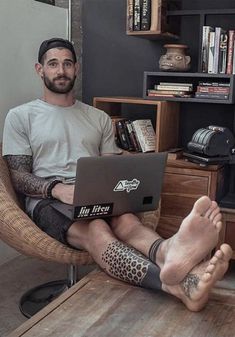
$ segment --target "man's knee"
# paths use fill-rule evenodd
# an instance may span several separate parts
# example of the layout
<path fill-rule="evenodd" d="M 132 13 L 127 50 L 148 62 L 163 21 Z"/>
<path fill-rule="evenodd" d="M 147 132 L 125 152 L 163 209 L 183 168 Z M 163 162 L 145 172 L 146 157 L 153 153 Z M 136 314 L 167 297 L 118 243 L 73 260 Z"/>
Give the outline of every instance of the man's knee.
<path fill-rule="evenodd" d="M 138 230 L 139 227 L 142 226 L 142 225 L 138 217 L 131 213 L 127 213 L 120 216 L 112 218 L 110 224 L 112 229 L 115 234 L 119 236 L 119 235 L 124 236 L 131 234 L 134 231 Z"/>

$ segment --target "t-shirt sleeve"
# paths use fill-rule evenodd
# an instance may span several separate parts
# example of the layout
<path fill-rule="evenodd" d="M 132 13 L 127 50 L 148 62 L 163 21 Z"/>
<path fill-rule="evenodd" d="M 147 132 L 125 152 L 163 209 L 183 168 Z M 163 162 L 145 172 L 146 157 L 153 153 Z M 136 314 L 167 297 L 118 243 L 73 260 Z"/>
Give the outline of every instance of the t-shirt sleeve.
<path fill-rule="evenodd" d="M 103 134 L 102 137 L 100 148 L 100 153 L 101 155 L 108 154 L 121 154 L 122 152 L 122 150 L 116 146 L 115 138 L 113 126 L 111 118 L 108 115 L 104 114 Z"/>
<path fill-rule="evenodd" d="M 30 147 L 28 135 L 27 130 L 27 124 L 24 120 L 23 117 L 16 113 L 12 110 L 10 110 L 7 115 L 5 120 L 3 134 L 3 155 L 32 155 L 31 147 Z"/>

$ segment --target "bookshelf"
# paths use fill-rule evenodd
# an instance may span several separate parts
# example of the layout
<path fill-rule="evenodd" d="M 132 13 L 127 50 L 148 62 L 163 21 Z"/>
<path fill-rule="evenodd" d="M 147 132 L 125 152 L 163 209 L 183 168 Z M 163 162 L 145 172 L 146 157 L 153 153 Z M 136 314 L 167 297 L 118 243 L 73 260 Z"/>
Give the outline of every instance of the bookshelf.
<path fill-rule="evenodd" d="M 206 82 L 220 82 L 225 83 L 230 85 L 230 91 L 229 98 L 223 100 L 200 98 L 191 97 L 189 98 L 180 98 L 172 97 L 174 98 L 164 97 L 156 97 L 157 100 L 177 101 L 184 102 L 204 103 L 221 104 L 235 104 L 235 86 L 234 88 L 235 75 L 219 74 L 197 73 L 191 73 L 187 72 L 183 73 L 177 72 L 144 72 L 143 87 L 143 98 L 148 100 L 149 99 L 153 100 L 155 98 L 147 96 L 148 89 L 151 89 L 162 81 L 167 82 L 174 82 L 181 83 L 185 82 L 193 84 L 193 89 L 194 93 L 199 82 L 199 81 Z"/>
<path fill-rule="evenodd" d="M 132 106 L 132 110 L 138 107 L 141 107 L 142 112 L 138 112 L 139 118 L 145 118 L 145 108 L 150 107 L 155 118 L 155 123 L 154 127 L 156 135 L 156 152 L 166 151 L 172 148 L 177 147 L 178 141 L 179 110 L 179 105 L 175 102 L 170 102 L 151 100 L 145 100 L 141 98 L 131 97 L 94 97 L 93 102 L 93 106 L 104 111 L 111 116 L 119 116 L 121 117 L 124 111 L 124 108 L 128 108 L 128 106 Z"/>

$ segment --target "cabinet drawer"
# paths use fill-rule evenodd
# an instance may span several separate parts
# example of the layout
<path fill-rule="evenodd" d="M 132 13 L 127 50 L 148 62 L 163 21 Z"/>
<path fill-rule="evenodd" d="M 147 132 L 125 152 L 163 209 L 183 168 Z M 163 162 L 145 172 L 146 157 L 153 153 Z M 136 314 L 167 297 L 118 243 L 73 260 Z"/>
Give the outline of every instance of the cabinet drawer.
<path fill-rule="evenodd" d="M 165 173 L 164 177 L 163 186 L 163 193 L 182 194 L 187 194 L 199 196 L 208 194 L 208 189 L 209 181 L 208 177 L 204 176 L 186 175 L 177 174 Z"/>
<path fill-rule="evenodd" d="M 188 215 L 192 208 L 194 203 L 197 199 L 197 196 L 191 196 L 187 195 L 185 196 L 162 194 L 161 199 L 161 216 L 163 216 L 184 217 Z"/>
<path fill-rule="evenodd" d="M 161 216 L 156 230 L 160 236 L 161 236 L 164 238 L 168 238 L 175 234 L 178 230 L 180 226 L 183 219 L 184 218 L 178 217 L 169 217 Z"/>

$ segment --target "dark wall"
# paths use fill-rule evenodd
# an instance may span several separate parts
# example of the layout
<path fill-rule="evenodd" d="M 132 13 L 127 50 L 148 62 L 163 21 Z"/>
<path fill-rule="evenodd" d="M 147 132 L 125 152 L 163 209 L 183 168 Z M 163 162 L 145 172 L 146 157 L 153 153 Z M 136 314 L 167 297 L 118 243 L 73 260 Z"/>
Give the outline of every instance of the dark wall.
<path fill-rule="evenodd" d="M 143 38 L 126 35 L 126 0 L 84 0 L 82 5 L 83 43 L 83 77 L 82 81 L 83 101 L 91 105 L 93 96 L 109 96 L 113 95 L 134 96 L 142 96 L 143 86 L 143 71 L 158 71 L 158 61 L 161 54 L 165 52 L 164 44 L 170 42 L 165 40 L 160 40 L 150 41 Z M 181 103 L 180 130 L 179 145 L 185 146 L 190 139 L 192 135 L 198 128 L 207 126 L 211 124 L 226 126 L 233 130 L 233 113 L 234 107 L 220 104 Z M 198 64 L 199 36 L 199 17 L 187 16 L 181 19 L 180 39 L 176 42 L 188 44 L 189 48 L 189 53 L 192 59 L 192 72 L 196 72 Z M 223 8 L 235 8 L 235 0 L 196 0 L 192 1 L 188 0 L 182 0 L 182 9 Z M 218 16 L 213 18 L 208 16 L 208 24 L 221 25 L 226 29 L 235 28 L 235 16 L 228 17 Z"/>

